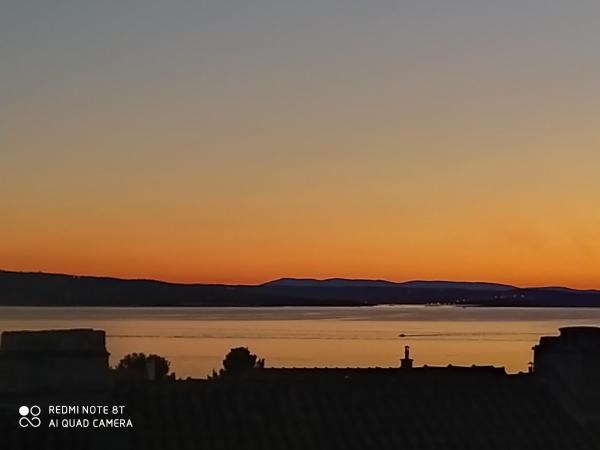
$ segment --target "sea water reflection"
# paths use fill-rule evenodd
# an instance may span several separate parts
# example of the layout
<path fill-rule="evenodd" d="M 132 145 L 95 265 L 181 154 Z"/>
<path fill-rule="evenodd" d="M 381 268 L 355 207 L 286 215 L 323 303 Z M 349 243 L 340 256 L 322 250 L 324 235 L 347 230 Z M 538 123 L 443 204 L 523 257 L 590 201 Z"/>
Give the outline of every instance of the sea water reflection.
<path fill-rule="evenodd" d="M 600 309 L 564 308 L 504 308 L 401 306 L 355 308 L 303 307 L 263 308 L 34 308 L 0 307 L 0 330 L 30 330 L 91 327 L 106 330 L 108 349 L 111 353 L 111 363 L 115 364 L 124 354 L 136 351 L 161 354 L 172 362 L 172 369 L 181 377 L 203 377 L 219 366 L 223 357 L 231 347 L 245 346 L 266 359 L 267 366 L 311 367 L 316 366 L 346 367 L 351 366 L 397 366 L 404 345 L 411 345 L 415 365 L 456 365 L 489 364 L 504 366 L 511 372 L 525 370 L 531 358 L 531 348 L 542 335 L 556 334 L 559 327 L 569 325 L 600 325 Z"/>

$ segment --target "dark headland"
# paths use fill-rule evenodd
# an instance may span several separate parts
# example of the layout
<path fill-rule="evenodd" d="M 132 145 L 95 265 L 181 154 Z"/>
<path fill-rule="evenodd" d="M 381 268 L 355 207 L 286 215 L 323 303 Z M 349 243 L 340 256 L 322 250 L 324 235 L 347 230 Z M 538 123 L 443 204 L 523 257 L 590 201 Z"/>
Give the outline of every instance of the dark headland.
<path fill-rule="evenodd" d="M 153 280 L 115 278 L 26 272 L 0 271 L 0 305 L 9 306 L 362 306 L 386 304 L 440 304 L 523 307 L 600 307 L 600 290 L 579 290 L 557 287 L 521 288 L 509 285 L 491 283 L 436 281 L 410 281 L 401 283 L 379 280 L 329 279 L 325 280 L 285 278 L 258 285 L 186 284 L 171 283 Z"/>

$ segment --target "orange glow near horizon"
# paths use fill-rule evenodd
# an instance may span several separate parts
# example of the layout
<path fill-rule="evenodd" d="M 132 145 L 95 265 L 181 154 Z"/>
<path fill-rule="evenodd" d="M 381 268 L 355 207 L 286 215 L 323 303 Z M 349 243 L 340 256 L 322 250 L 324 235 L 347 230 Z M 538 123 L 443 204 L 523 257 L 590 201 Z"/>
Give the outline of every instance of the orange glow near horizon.
<path fill-rule="evenodd" d="M 600 288 L 600 212 L 596 206 L 599 192 L 593 154 L 584 165 L 568 169 L 562 156 L 548 154 L 540 163 L 542 176 L 520 167 L 493 167 L 494 172 L 485 172 L 489 163 L 480 157 L 477 169 L 471 159 L 455 160 L 456 169 L 448 169 L 447 162 L 412 163 L 410 168 L 391 156 L 377 165 L 367 157 L 341 162 L 324 160 L 321 168 L 308 164 L 285 177 L 280 174 L 281 167 L 254 168 L 258 173 L 249 175 L 237 169 L 220 181 L 201 165 L 197 176 L 191 175 L 187 169 L 164 176 L 134 173 L 133 178 L 116 184 L 99 180 L 106 175 L 91 175 L 88 179 L 58 176 L 55 182 L 32 177 L 28 185 L 16 189 L 3 205 L 4 215 L 0 228 L 0 268 L 8 270 L 58 272 L 133 278 L 153 278 L 167 281 L 253 284 L 281 277 L 341 277 L 397 280 L 430 279 L 501 282 L 521 286 L 558 285 L 580 288 Z"/>
<path fill-rule="evenodd" d="M 171 281 L 246 284 L 259 283 L 281 277 L 340 277 L 396 280 L 425 279 L 498 282 L 523 286 L 559 285 L 577 288 L 600 288 L 600 213 L 596 207 L 595 155 L 589 155 L 587 164 L 567 170 L 562 156 L 548 154 L 541 162 L 543 178 L 521 167 L 495 167 L 493 172 L 484 172 L 489 163 L 480 157 L 477 168 L 469 167 L 474 161 L 464 158 L 449 175 L 446 162 L 412 163 L 413 172 L 391 156 L 379 166 L 367 157 L 342 162 L 323 161 L 323 167 L 306 166 L 283 177 L 277 167 L 256 168 L 257 174 L 247 175 L 238 170 L 223 180 L 214 179 L 204 167 L 198 180 L 185 169 L 157 180 L 152 174 L 134 175 L 134 179 L 115 186 L 110 180 L 100 191 L 101 177 L 56 179 L 57 185 L 33 179 L 5 203 L 0 236 L 0 268 L 10 270 L 56 272 L 136 278 L 151 278 Z M 454 170 L 460 170 L 461 176 L 454 179 Z M 163 191 L 151 186 L 167 186 Z"/>
<path fill-rule="evenodd" d="M 139 229 L 117 229 L 60 225 L 50 227 L 55 218 L 48 219 L 43 230 L 14 230 L 12 234 L 2 233 L 0 249 L 0 268 L 6 270 L 56 272 L 86 275 L 102 275 L 129 278 L 151 278 L 177 282 L 198 282 L 240 284 L 255 284 L 282 277 L 328 278 L 333 277 L 384 279 L 395 281 L 426 279 L 499 282 L 521 286 L 562 285 L 577 288 L 600 288 L 600 248 L 592 223 L 581 226 L 570 235 L 561 235 L 570 224 L 551 224 L 556 230 L 543 228 L 537 233 L 523 226 L 515 229 L 492 218 L 476 224 L 449 223 L 445 225 L 388 223 L 371 220 L 331 219 L 311 224 L 309 218 L 296 217 L 300 223 L 283 227 L 279 222 L 260 229 L 260 224 L 239 223 L 210 230 L 196 228 L 184 221 L 179 232 L 173 229 L 163 231 L 163 225 L 147 224 Z"/>

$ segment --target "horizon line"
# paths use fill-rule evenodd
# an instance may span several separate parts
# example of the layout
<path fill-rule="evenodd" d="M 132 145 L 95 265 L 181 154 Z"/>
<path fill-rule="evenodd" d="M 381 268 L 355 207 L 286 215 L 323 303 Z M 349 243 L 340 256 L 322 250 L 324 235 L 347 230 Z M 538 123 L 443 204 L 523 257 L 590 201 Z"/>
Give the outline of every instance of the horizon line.
<path fill-rule="evenodd" d="M 473 281 L 446 279 L 431 279 L 423 278 L 407 279 L 399 281 L 381 278 L 363 278 L 343 277 L 337 276 L 320 278 L 314 277 L 299 277 L 287 276 L 274 278 L 253 284 L 235 283 L 215 283 L 198 281 L 188 282 L 169 281 L 164 279 L 140 277 L 126 277 L 110 275 L 101 275 L 76 273 L 54 272 L 27 270 L 11 270 L 0 268 L 0 273 L 29 274 L 74 277 L 117 280 L 124 281 L 145 281 L 176 285 L 183 285 L 192 286 L 196 285 L 215 286 L 246 287 L 259 287 L 269 283 L 281 280 L 295 280 L 318 281 L 320 282 L 334 280 L 375 282 L 384 282 L 402 284 L 414 282 L 447 283 L 488 284 L 510 287 L 516 289 L 564 289 L 583 292 L 600 292 L 600 288 L 595 288 L 585 289 L 566 286 L 549 284 L 545 285 L 523 286 L 493 281 L 483 281 L 479 280 Z"/>

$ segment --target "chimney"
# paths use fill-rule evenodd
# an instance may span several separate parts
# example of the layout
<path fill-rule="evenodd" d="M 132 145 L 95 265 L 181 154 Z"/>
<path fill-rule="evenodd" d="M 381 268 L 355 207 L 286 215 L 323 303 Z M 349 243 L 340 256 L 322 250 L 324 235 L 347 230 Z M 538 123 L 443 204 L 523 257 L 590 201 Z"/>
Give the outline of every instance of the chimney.
<path fill-rule="evenodd" d="M 401 361 L 401 369 L 411 369 L 413 366 L 413 361 L 410 357 L 410 348 L 407 344 L 404 348 L 404 357 Z"/>

